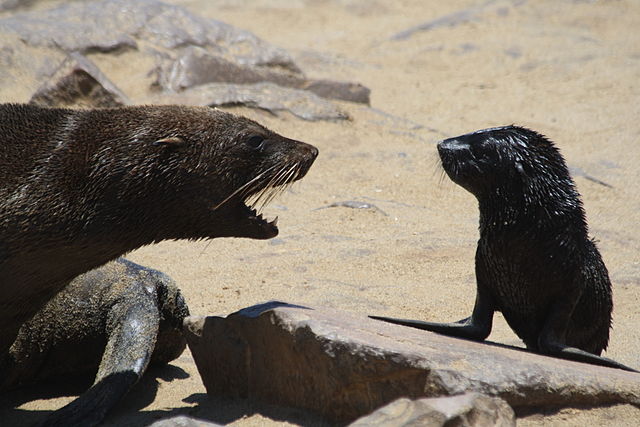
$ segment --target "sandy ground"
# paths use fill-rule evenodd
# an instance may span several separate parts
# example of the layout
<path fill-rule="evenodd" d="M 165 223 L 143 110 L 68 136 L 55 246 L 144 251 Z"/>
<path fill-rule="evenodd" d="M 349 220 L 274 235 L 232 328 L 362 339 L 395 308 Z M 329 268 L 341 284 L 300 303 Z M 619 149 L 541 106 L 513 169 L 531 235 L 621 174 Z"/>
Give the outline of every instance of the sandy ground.
<path fill-rule="evenodd" d="M 596 238 L 614 284 L 614 324 L 607 356 L 634 367 L 640 367 L 640 199 L 640 143 L 640 2 L 632 0 L 586 1 L 553 0 L 476 2 L 467 0 L 433 1 L 298 0 L 222 1 L 174 1 L 191 11 L 236 25 L 290 51 L 309 76 L 359 81 L 372 89 L 372 107 L 399 118 L 395 120 L 353 104 L 341 104 L 353 120 L 340 122 L 305 122 L 287 115 L 277 117 L 254 110 L 236 109 L 284 135 L 312 143 L 320 149 L 320 156 L 306 178 L 268 208 L 266 214 L 279 215 L 280 236 L 270 241 L 223 239 L 206 242 L 168 242 L 140 249 L 129 256 L 133 261 L 163 270 L 178 281 L 194 314 L 224 315 L 254 303 L 273 299 L 358 312 L 445 321 L 468 316 L 475 296 L 474 260 L 478 216 L 475 198 L 443 177 L 434 145 L 439 139 L 486 127 L 515 123 L 536 129 L 555 140 L 576 174 L 577 186 L 582 195 L 592 236 Z M 147 376 L 108 420 L 107 425 L 141 425 L 169 415 L 182 414 L 244 426 L 289 423 L 312 425 L 320 422 L 308 413 L 241 402 L 208 399 L 188 351 L 170 366 Z M 520 418 L 521 425 L 634 425 L 640 417 L 640 410 L 627 405 L 589 410 L 572 409 Z M 472 21 L 416 33 L 403 40 L 389 40 L 393 35 L 414 26 L 470 7 L 485 5 Z M 65 398 L 29 400 L 16 409 L 9 421 L 24 422 L 37 419 L 73 399 Z M 522 345 L 499 315 L 490 339 L 507 344 Z M 375 203 L 380 211 L 322 207 L 345 199 Z M 127 93 L 136 92 L 115 63 L 107 75 Z"/>

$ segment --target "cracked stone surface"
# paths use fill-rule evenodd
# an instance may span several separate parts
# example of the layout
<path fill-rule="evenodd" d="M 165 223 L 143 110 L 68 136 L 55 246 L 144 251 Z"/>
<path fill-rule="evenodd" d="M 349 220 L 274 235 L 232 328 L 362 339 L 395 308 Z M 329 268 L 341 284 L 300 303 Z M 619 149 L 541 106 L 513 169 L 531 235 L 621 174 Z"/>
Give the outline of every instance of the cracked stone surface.
<path fill-rule="evenodd" d="M 272 302 L 246 308 L 227 317 L 190 317 L 185 320 L 185 331 L 188 343 L 208 393 L 214 396 L 254 398 L 273 404 L 304 408 L 323 415 L 333 422 L 350 422 L 400 397 L 411 398 L 449 396 L 471 391 L 499 397 L 515 408 L 540 408 L 621 403 L 640 405 L 640 375 L 617 370 L 555 359 L 503 346 L 468 341 L 384 323 L 342 311 L 308 307 L 278 302 Z"/>

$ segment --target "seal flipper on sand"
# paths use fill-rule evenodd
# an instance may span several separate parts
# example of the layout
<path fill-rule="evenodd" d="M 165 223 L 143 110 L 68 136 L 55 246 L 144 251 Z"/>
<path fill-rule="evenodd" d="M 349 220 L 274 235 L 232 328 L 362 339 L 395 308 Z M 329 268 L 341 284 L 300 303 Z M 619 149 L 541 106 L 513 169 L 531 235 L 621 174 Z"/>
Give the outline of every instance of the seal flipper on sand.
<path fill-rule="evenodd" d="M 43 423 L 47 426 L 97 425 L 142 376 L 150 362 L 167 363 L 180 355 L 186 346 L 180 331 L 182 320 L 189 314 L 185 303 L 172 280 L 162 273 L 143 267 L 124 259 L 118 260 L 78 277 L 29 322 L 24 325 L 11 351 L 6 373 L 11 380 L 10 388 L 23 384 L 82 374 L 88 376 L 98 371 L 93 385 L 77 399 L 50 415 Z"/>
<path fill-rule="evenodd" d="M 94 425 L 99 423 L 107 413 L 129 390 L 141 377 L 148 366 L 157 337 L 160 317 L 157 307 L 157 293 L 155 287 L 147 286 L 143 282 L 135 281 L 131 285 L 126 297 L 120 299 L 108 312 L 107 331 L 108 340 L 94 384 L 79 397 L 47 418 L 44 425 L 55 426 Z"/>

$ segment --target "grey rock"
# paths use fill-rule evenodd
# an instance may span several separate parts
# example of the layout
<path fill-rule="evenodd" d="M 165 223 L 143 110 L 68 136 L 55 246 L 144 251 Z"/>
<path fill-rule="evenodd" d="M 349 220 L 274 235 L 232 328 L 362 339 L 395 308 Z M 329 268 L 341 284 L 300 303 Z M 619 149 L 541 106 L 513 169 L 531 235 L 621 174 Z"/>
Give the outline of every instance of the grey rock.
<path fill-rule="evenodd" d="M 400 397 L 414 398 L 448 396 L 469 392 L 477 392 L 492 396 L 499 396 L 514 408 L 536 408 L 625 403 L 640 405 L 640 375 L 607 368 L 556 359 L 502 346 L 473 342 L 375 321 L 364 316 L 326 309 L 315 309 L 273 302 L 251 307 L 226 317 L 190 317 L 185 320 L 185 335 L 208 393 L 217 396 L 253 398 L 275 404 L 308 409 L 324 416 L 334 422 L 350 422 Z"/>
<path fill-rule="evenodd" d="M 509 7 L 504 5 L 505 3 L 512 7 L 517 7 L 525 3 L 527 0 L 512 0 L 504 2 L 493 0 L 489 0 L 480 4 L 445 15 L 428 21 L 392 35 L 389 40 L 397 41 L 407 39 L 417 33 L 428 31 L 442 27 L 454 27 L 465 23 L 479 21 L 483 13 L 490 11 L 499 16 L 506 16 L 509 12 Z"/>
<path fill-rule="evenodd" d="M 380 213 L 385 216 L 389 215 L 375 205 L 367 202 L 349 200 L 347 201 L 341 201 L 332 203 L 326 206 L 315 209 L 316 210 L 328 208 L 339 207 L 344 207 L 354 209 L 362 209 L 369 210 Z"/>
<path fill-rule="evenodd" d="M 430 398 L 415 400 L 404 398 L 399 399 L 352 423 L 349 427 L 364 427 L 373 425 L 381 427 L 421 426 L 428 427 L 441 427 L 454 425 L 458 426 L 481 427 L 488 426 L 515 427 L 516 423 L 513 409 L 502 399 L 488 396 L 477 393 L 467 393 L 450 397 Z"/>
<path fill-rule="evenodd" d="M 219 55 L 213 54 L 200 47 L 191 46 L 184 49 L 184 51 L 177 59 L 169 61 L 163 65 L 159 71 L 157 85 L 163 89 L 173 91 L 181 91 L 198 85 L 221 82 L 243 84 L 260 82 L 264 80 L 262 75 L 256 70 L 242 66 Z"/>
<path fill-rule="evenodd" d="M 65 105 L 104 106 L 125 104 L 129 101 L 85 56 L 116 55 L 124 52 L 135 54 L 149 69 L 144 74 L 155 78 L 144 98 L 160 92 L 166 97 L 174 93 L 196 88 L 214 96 L 211 105 L 238 104 L 275 111 L 288 110 L 300 117 L 310 120 L 333 119 L 347 117 L 334 106 L 316 99 L 321 97 L 369 104 L 370 89 L 355 83 L 306 78 L 287 52 L 262 40 L 251 33 L 221 22 L 197 16 L 180 7 L 153 0 L 101 0 L 94 2 L 76 2 L 65 4 L 50 10 L 19 13 L 0 19 L 0 37 L 4 40 L 0 52 L 0 96 L 3 84 L 19 81 L 35 102 L 47 105 Z M 232 86 L 239 84 L 256 84 L 265 82 L 273 83 L 268 87 Z M 274 85 L 298 90 L 277 90 Z M 221 88 L 222 83 L 231 83 L 226 89 Z M 219 86 L 202 87 L 214 83 Z M 283 95 L 279 101 L 273 97 Z M 138 103 L 147 99 L 134 99 Z"/>
<path fill-rule="evenodd" d="M 603 186 L 609 188 L 613 188 L 613 186 L 589 174 L 583 169 L 579 167 L 575 166 L 569 166 L 570 173 L 574 176 L 579 176 L 584 178 L 595 183 Z"/>
<path fill-rule="evenodd" d="M 174 417 L 163 419 L 150 424 L 150 427 L 212 427 L 221 426 L 218 424 L 186 416 L 177 416 Z"/>
<path fill-rule="evenodd" d="M 359 103 L 370 104 L 370 89 L 358 83 L 344 82 L 329 80 L 308 80 L 300 83 L 297 87 L 310 91 L 323 98 L 336 99 Z"/>
<path fill-rule="evenodd" d="M 243 66 L 228 60 L 221 56 L 210 52 L 200 47 L 188 47 L 176 60 L 167 61 L 159 67 L 157 86 L 165 90 L 174 91 L 179 91 L 207 83 L 221 82 L 243 84 L 265 82 L 271 82 L 281 86 L 308 90 L 323 98 L 335 99 L 368 104 L 370 100 L 370 90 L 360 84 L 327 80 L 312 80 L 307 79 L 299 73 L 294 73 L 281 70 L 271 70 L 258 67 Z"/>
<path fill-rule="evenodd" d="M 36 90 L 30 101 L 31 103 L 48 106 L 114 107 L 129 104 L 127 96 L 123 93 L 87 58 L 77 53 L 71 53 L 69 57 L 46 83 Z"/>
<path fill-rule="evenodd" d="M 294 71 L 299 71 L 286 51 L 269 44 L 247 31 L 240 30 L 230 25 L 191 14 L 186 9 L 153 0 L 141 0 L 133 2 L 126 0 L 104 0 L 93 2 L 81 2 L 66 4 L 50 10 L 19 14 L 0 20 L 0 31 L 17 34 L 27 45 L 57 48 L 69 52 L 109 51 L 126 48 L 138 48 L 140 41 L 168 50 L 188 46 L 199 46 L 209 48 L 244 65 L 266 65 L 282 67 Z"/>
<path fill-rule="evenodd" d="M 51 49 L 34 48 L 27 46 L 15 35 L 5 34 L 0 30 L 0 65 L 0 96 L 6 97 L 17 93 L 22 96 L 25 102 L 32 96 L 34 91 L 52 76 L 60 67 L 63 62 L 67 59 L 68 55 L 63 52 Z"/>
<path fill-rule="evenodd" d="M 312 121 L 319 120 L 334 120 L 347 119 L 348 115 L 339 109 L 332 103 L 306 91 L 279 86 L 274 83 L 262 83 L 252 84 L 235 84 L 213 83 L 202 85 L 174 94 L 162 94 L 152 97 L 148 101 L 157 104 L 179 104 L 199 106 L 230 106 L 239 105 L 267 110 L 275 114 L 282 111 L 288 111 L 303 119 Z"/>
<path fill-rule="evenodd" d="M 36 1 L 34 0 L 0 0 L 0 12 L 4 11 L 13 10 L 29 6 Z"/>

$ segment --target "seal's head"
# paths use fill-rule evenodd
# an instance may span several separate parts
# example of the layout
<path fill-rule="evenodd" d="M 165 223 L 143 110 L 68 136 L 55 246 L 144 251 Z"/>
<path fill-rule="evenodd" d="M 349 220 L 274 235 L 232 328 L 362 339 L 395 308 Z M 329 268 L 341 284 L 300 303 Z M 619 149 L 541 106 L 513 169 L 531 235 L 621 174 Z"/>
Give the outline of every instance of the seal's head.
<path fill-rule="evenodd" d="M 156 131 L 149 147 L 153 156 L 163 157 L 161 172 L 167 176 L 174 175 L 167 182 L 180 182 L 179 194 L 174 190 L 170 192 L 185 202 L 172 205 L 181 208 L 189 206 L 186 216 L 200 223 L 192 225 L 197 229 L 202 226 L 210 231 L 207 237 L 230 236 L 263 239 L 278 235 L 277 218 L 269 222 L 262 217 L 261 210 L 276 196 L 307 173 L 319 152 L 316 148 L 305 143 L 286 138 L 249 119 L 208 108 L 202 109 L 190 108 L 173 117 L 166 117 L 160 134 Z"/>
<path fill-rule="evenodd" d="M 225 237 L 272 238 L 278 234 L 277 218 L 269 222 L 261 216 L 261 209 L 288 186 L 305 175 L 317 156 L 319 150 L 308 144 L 286 138 L 249 119 L 206 107 L 164 106 L 136 106 L 105 110 L 90 110 L 77 114 L 66 138 L 69 142 L 56 148 L 48 163 L 54 172 L 41 175 L 57 181 L 71 182 L 67 187 L 74 189 L 69 204 L 76 203 L 78 212 L 99 212 L 100 229 L 123 230 L 130 238 L 140 234 L 139 240 L 190 239 Z M 65 167 L 55 167 L 56 158 L 68 163 Z M 81 224 L 85 228 L 92 225 L 89 217 Z"/>
<path fill-rule="evenodd" d="M 486 129 L 444 140 L 437 144 L 443 167 L 451 180 L 475 195 L 481 202 L 488 198 L 499 199 L 510 204 L 528 205 L 537 204 L 549 199 L 562 200 L 562 197 L 549 198 L 548 191 L 567 193 L 565 200 L 578 200 L 577 193 L 563 158 L 552 142 L 537 132 L 521 127 L 511 125 Z"/>

